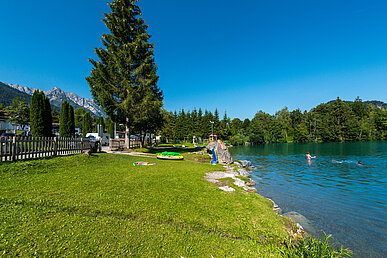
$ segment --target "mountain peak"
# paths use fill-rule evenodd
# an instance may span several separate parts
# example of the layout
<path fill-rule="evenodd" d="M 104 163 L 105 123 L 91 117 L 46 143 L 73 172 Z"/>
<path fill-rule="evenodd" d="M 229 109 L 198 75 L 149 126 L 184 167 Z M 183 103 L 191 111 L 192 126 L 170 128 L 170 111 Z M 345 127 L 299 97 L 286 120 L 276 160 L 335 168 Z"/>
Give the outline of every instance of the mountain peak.
<path fill-rule="evenodd" d="M 43 91 L 45 95 L 49 98 L 51 104 L 59 108 L 64 100 L 68 101 L 73 107 L 75 109 L 80 107 L 93 114 L 98 117 L 101 116 L 107 117 L 105 113 L 92 99 L 83 98 L 74 93 L 69 93 L 65 92 L 58 87 L 55 86 L 53 89 L 47 91 Z M 17 90 L 29 94 L 27 95 L 32 95 L 34 91 L 39 89 L 34 88 L 24 87 L 17 84 L 5 84 Z"/>
<path fill-rule="evenodd" d="M 52 88 L 52 89 L 45 92 L 45 94 L 49 95 L 52 94 L 64 94 L 64 91 L 57 87 L 56 87 Z"/>

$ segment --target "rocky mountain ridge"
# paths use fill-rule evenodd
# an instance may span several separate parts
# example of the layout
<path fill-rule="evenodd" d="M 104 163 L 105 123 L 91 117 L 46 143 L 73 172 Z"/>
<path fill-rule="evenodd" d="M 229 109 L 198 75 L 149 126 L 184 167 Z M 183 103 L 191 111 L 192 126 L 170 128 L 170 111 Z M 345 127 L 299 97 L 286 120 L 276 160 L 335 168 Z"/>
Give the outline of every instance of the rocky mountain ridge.
<path fill-rule="evenodd" d="M 47 91 L 43 91 L 46 96 L 50 99 L 51 104 L 57 107 L 60 107 L 62 102 L 65 100 L 69 102 L 75 109 L 80 107 L 92 113 L 94 116 L 99 117 L 101 116 L 106 117 L 106 113 L 91 99 L 81 97 L 74 93 L 64 92 L 59 87 L 55 87 L 52 89 Z M 41 89 L 27 87 L 16 84 L 11 84 L 3 83 L 19 91 L 27 94 L 32 95 L 35 90 L 39 90 Z"/>

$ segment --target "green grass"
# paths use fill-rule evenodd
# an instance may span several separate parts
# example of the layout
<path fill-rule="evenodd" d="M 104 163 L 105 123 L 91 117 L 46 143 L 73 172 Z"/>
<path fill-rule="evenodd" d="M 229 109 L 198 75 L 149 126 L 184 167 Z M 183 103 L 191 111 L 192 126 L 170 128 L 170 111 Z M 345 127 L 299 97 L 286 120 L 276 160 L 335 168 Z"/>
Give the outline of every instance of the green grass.
<path fill-rule="evenodd" d="M 193 147 L 195 146 L 191 143 L 187 143 L 183 144 L 160 144 L 156 147 L 154 146 L 150 147 L 148 146 L 140 148 L 136 148 L 133 150 L 140 152 L 149 153 L 153 153 L 153 154 L 166 151 L 169 152 L 178 152 L 184 154 L 186 153 L 199 151 L 203 149 L 204 148 Z M 184 145 L 186 147 L 181 147 Z"/>
<path fill-rule="evenodd" d="M 135 148 L 134 151 L 139 152 L 150 154 L 154 154 L 164 152 L 164 151 L 169 152 L 176 152 L 181 153 L 184 157 L 185 160 L 195 161 L 202 162 L 206 162 L 211 163 L 209 162 L 213 159 L 207 154 L 203 155 L 203 154 L 192 153 L 194 152 L 198 152 L 203 150 L 205 148 L 194 147 L 193 143 L 186 143 L 182 144 L 160 144 L 156 147 L 151 147 Z M 183 149 L 182 145 L 186 146 Z"/>
<path fill-rule="evenodd" d="M 329 242 L 332 237 L 331 235 L 326 235 L 324 231 L 324 237 L 321 239 L 316 239 L 309 236 L 303 239 L 301 239 L 295 242 L 293 241 L 287 241 L 286 244 L 289 248 L 283 251 L 283 256 L 291 258 L 296 257 L 316 257 L 327 258 L 348 257 L 352 256 L 352 252 L 347 249 L 343 249 L 343 247 L 338 251 L 333 248 Z"/>
<path fill-rule="evenodd" d="M 98 154 L 93 156 L 79 155 L 0 164 L 0 256 L 114 256 L 119 255 L 148 256 L 219 257 L 229 256 L 246 257 L 277 257 L 289 252 L 284 242 L 288 237 L 285 220 L 272 211 L 272 202 L 258 195 L 241 191 L 234 193 L 226 193 L 204 179 L 206 172 L 224 169 L 219 165 L 213 166 L 209 164 L 189 161 L 170 161 L 122 155 Z M 156 162 L 157 166 L 132 166 L 135 161 Z"/>
<path fill-rule="evenodd" d="M 187 161 L 179 162 L 158 160 L 120 155 L 99 154 L 91 157 L 83 155 L 10 163 L 0 165 L 0 251 L 5 255 L 118 255 L 129 254 L 143 256 L 216 256 L 249 254 L 256 255 L 279 254 L 278 241 L 287 235 L 283 220 L 272 212 L 270 203 L 258 195 L 241 193 L 231 194 L 223 192 L 203 179 L 206 171 L 221 170 L 222 166 L 215 166 Z M 132 162 L 141 161 L 157 162 L 157 166 L 133 166 Z"/>

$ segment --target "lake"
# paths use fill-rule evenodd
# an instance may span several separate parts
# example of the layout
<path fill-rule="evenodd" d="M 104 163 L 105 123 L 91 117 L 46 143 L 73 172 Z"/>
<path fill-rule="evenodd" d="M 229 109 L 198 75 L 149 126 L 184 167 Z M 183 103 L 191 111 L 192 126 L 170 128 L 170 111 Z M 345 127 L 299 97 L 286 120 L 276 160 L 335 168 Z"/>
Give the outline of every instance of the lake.
<path fill-rule="evenodd" d="M 294 211 L 302 215 L 306 218 L 301 222 L 310 235 L 321 236 L 324 230 L 327 234 L 332 234 L 334 238 L 332 242 L 335 246 L 343 246 L 350 249 L 354 252 L 353 257 L 387 257 L 387 184 L 387 142 L 357 142 L 359 143 L 273 144 L 230 148 L 233 158 L 241 160 L 249 160 L 257 167 L 253 172 L 252 177 L 256 182 L 258 193 L 275 201 L 281 208 L 283 213 Z M 311 162 L 307 162 L 305 155 L 307 151 L 316 156 Z M 357 165 L 360 160 L 363 166 Z"/>

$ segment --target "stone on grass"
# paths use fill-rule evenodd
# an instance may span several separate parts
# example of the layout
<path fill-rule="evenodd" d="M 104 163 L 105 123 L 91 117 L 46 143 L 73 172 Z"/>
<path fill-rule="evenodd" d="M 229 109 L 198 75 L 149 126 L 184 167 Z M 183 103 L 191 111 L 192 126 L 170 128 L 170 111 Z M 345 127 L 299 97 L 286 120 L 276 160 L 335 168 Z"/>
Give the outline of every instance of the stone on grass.
<path fill-rule="evenodd" d="M 246 183 L 247 186 L 254 186 L 256 184 L 255 181 L 251 180 L 251 181 Z"/>
<path fill-rule="evenodd" d="M 238 178 L 237 178 L 235 179 L 234 180 L 234 184 L 237 186 L 241 187 L 245 187 L 245 182 L 242 180 Z"/>
<path fill-rule="evenodd" d="M 250 177 L 250 173 L 245 169 L 238 169 L 239 174 L 242 176 L 246 177 Z"/>
<path fill-rule="evenodd" d="M 233 192 L 236 190 L 234 188 L 227 186 L 222 186 L 224 187 L 219 187 L 219 189 L 220 189 L 227 192 Z"/>
<path fill-rule="evenodd" d="M 243 167 L 244 168 L 252 166 L 252 163 L 250 161 L 246 160 L 240 160 L 242 168 Z"/>
<path fill-rule="evenodd" d="M 85 149 L 87 150 L 83 150 L 82 153 L 82 154 L 87 155 L 91 155 L 91 153 L 92 153 L 90 149 Z"/>

